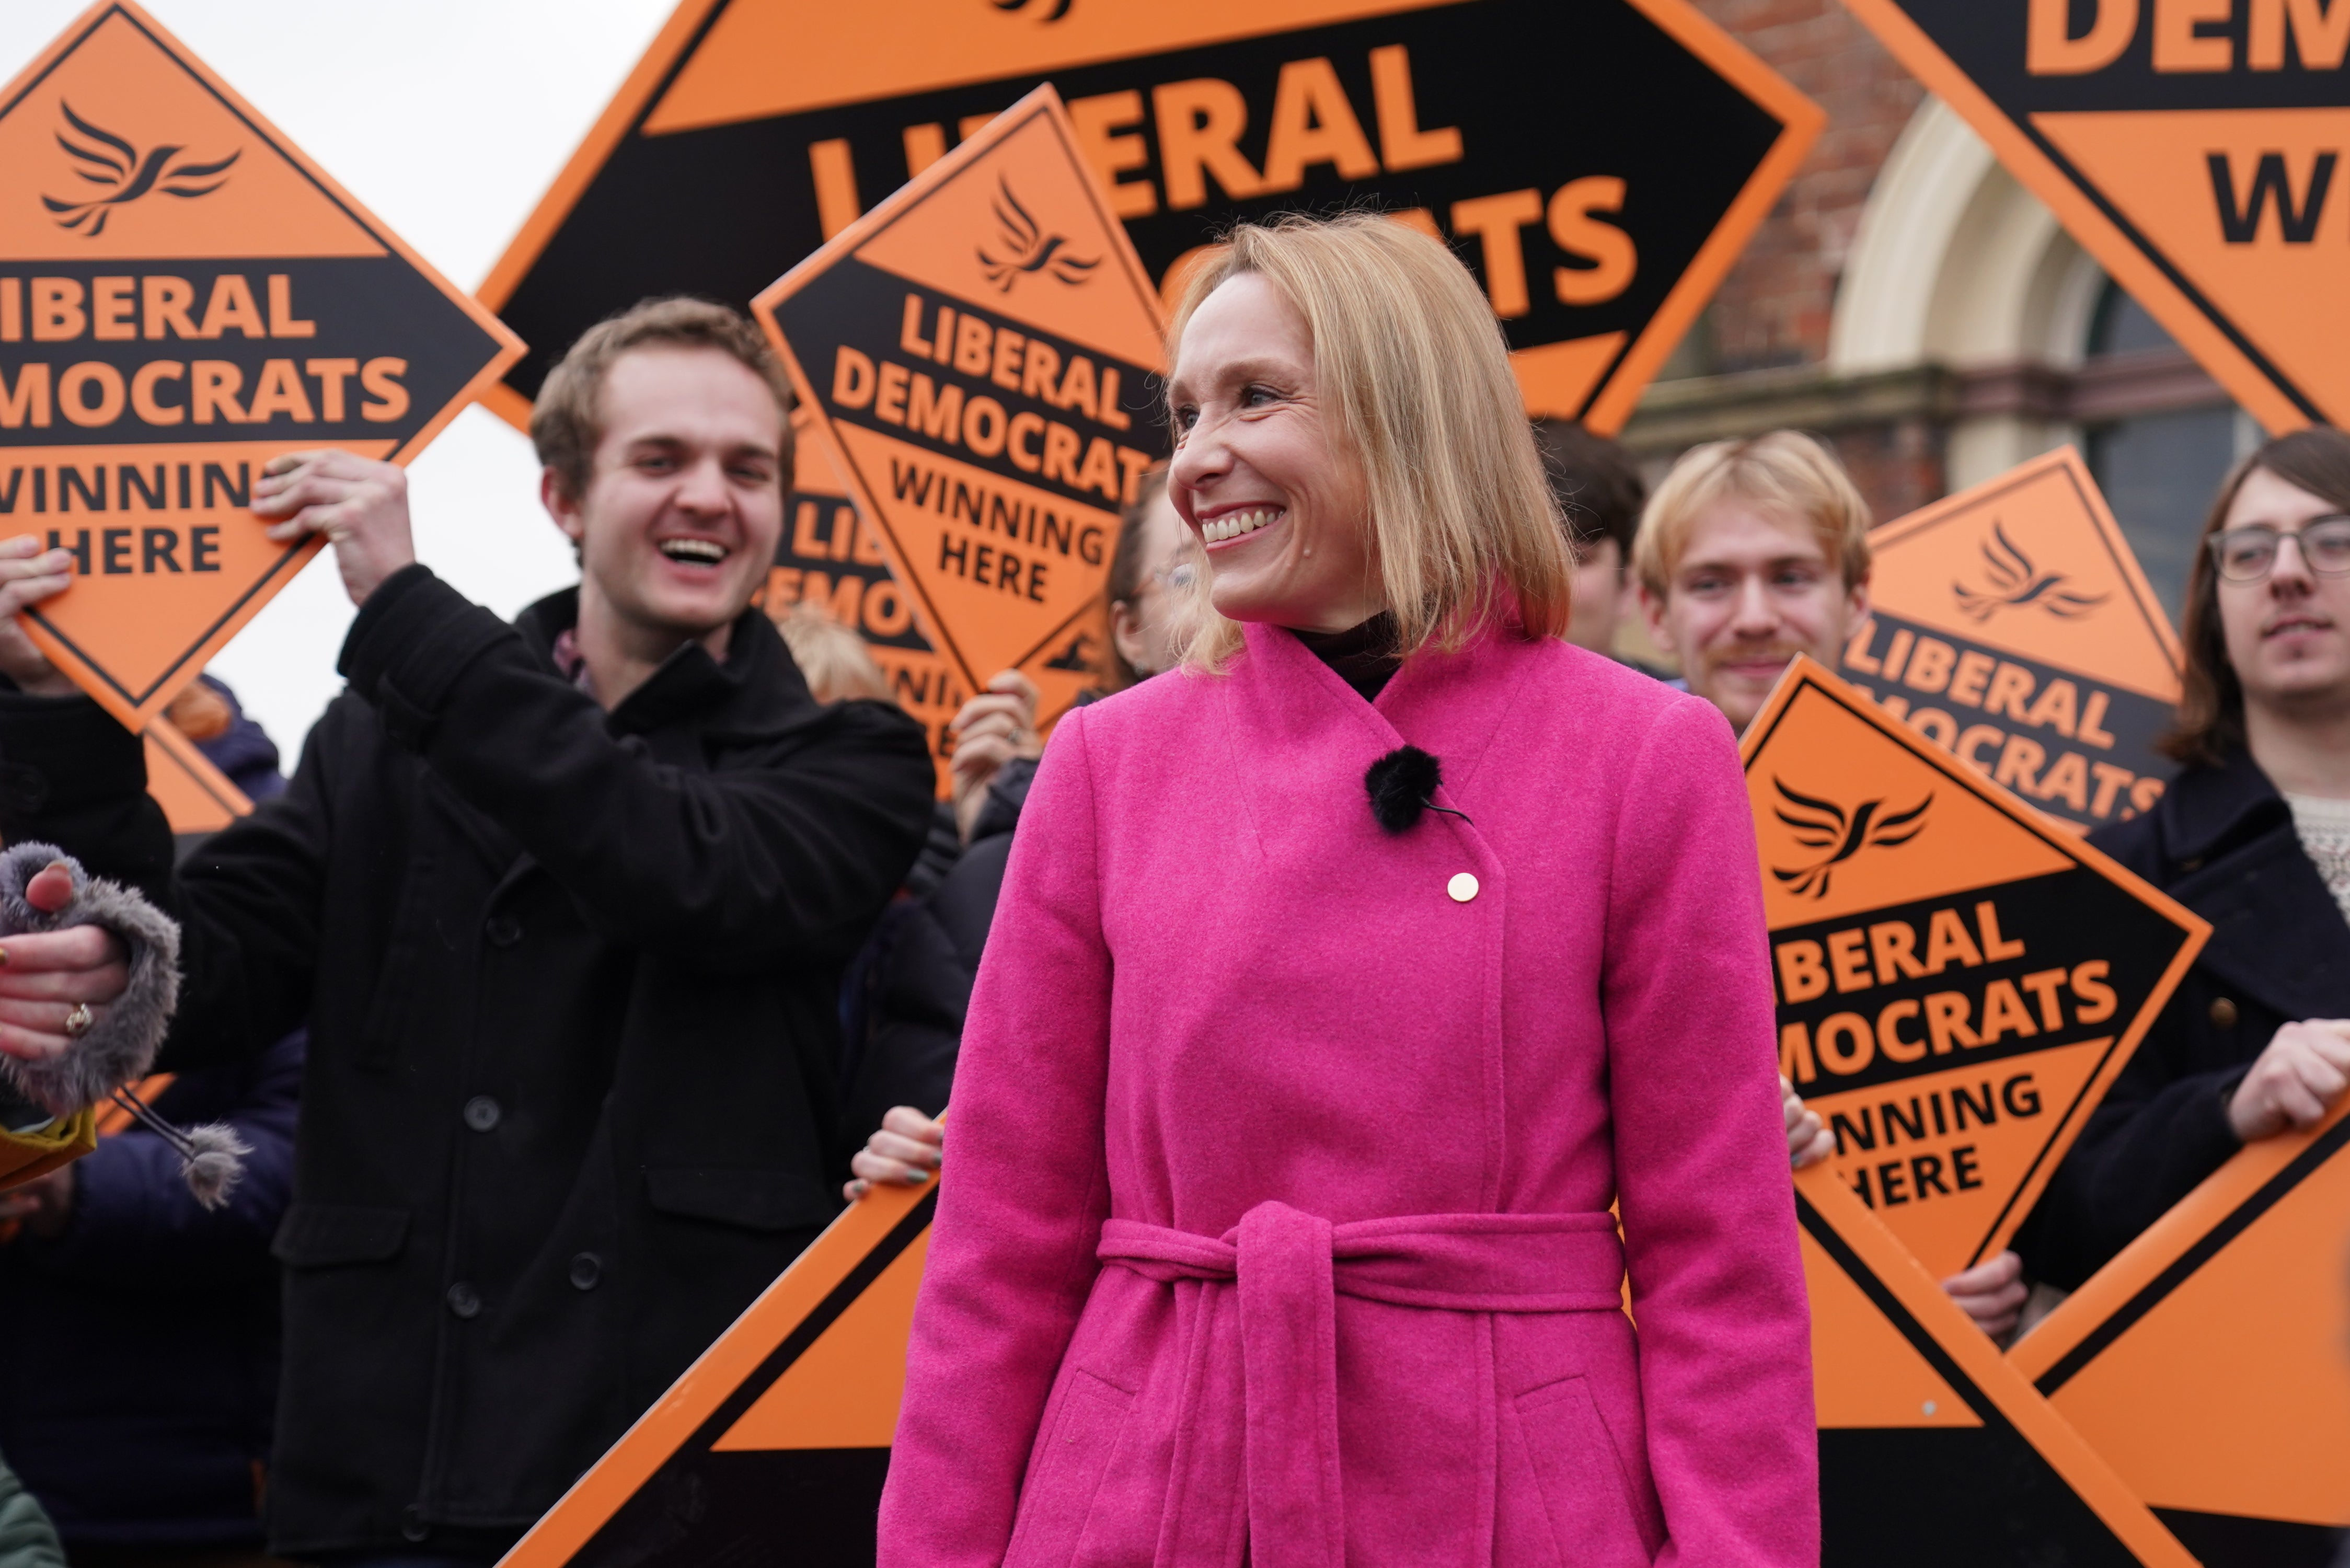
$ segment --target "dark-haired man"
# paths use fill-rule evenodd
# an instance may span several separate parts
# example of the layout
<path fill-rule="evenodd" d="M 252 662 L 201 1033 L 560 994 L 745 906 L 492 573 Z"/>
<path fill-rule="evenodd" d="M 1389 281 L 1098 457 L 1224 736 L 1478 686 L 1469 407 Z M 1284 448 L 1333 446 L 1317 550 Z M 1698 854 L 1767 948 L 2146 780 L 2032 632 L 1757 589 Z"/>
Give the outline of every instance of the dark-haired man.
<path fill-rule="evenodd" d="M 1629 569 L 1648 488 L 1627 450 L 1619 442 L 1566 421 L 1547 419 L 1534 421 L 1535 437 L 1550 488 L 1567 523 L 1575 557 L 1575 573 L 1567 639 L 1582 648 L 1613 657 L 1619 626 L 1634 607 L 1634 591 Z"/>
<path fill-rule="evenodd" d="M 307 1018 L 312 1036 L 297 1142 L 295 1202 L 275 1245 L 288 1272 L 285 1386 L 269 1502 L 273 1550 L 307 1560 L 494 1560 L 832 1217 L 858 1129 L 838 1123 L 837 994 L 840 970 L 911 864 L 929 820 L 933 776 L 920 728 L 884 703 L 816 704 L 754 597 L 776 551 L 792 453 L 786 383 L 754 327 L 723 306 L 676 299 L 643 305 L 589 331 L 550 375 L 532 421 L 546 509 L 580 551 L 582 583 L 504 624 L 414 563 L 401 470 L 333 451 L 278 459 L 256 487 L 256 509 L 282 542 L 324 533 L 359 612 L 338 662 L 350 685 L 313 730 L 289 792 L 214 838 L 175 877 L 163 816 L 145 797 L 140 742 L 64 684 L 18 631 L 13 612 L 66 587 L 65 564 L 25 538 L 0 544 L 1 743 L 26 784 L 0 798 L 0 835 L 47 837 L 150 889 L 183 921 L 185 989 L 164 1064 L 218 1050 L 257 1052 Z M 0 1048 L 48 1048 L 29 985 L 74 963 L 35 941 L 0 971 Z"/>

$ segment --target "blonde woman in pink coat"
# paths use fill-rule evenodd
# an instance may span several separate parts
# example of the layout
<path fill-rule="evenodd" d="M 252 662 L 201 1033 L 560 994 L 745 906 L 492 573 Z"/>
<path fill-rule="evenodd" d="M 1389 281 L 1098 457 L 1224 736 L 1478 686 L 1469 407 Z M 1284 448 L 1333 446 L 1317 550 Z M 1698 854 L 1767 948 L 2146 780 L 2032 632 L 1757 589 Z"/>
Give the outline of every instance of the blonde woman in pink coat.
<path fill-rule="evenodd" d="M 1208 553 L 1212 599 L 1185 667 L 1064 719 L 1031 793 L 963 1035 L 951 1140 L 879 1530 L 883 1568 L 1603 1565 L 1798 1568 L 1819 1554 L 1808 1329 L 1783 1142 L 1755 850 L 1732 736 L 1716 709 L 1562 641 L 1572 569 L 1497 327 L 1476 284 L 1444 248 L 1398 223 L 1359 215 L 1242 228 L 1197 271 L 1173 324 L 1171 495 Z"/>

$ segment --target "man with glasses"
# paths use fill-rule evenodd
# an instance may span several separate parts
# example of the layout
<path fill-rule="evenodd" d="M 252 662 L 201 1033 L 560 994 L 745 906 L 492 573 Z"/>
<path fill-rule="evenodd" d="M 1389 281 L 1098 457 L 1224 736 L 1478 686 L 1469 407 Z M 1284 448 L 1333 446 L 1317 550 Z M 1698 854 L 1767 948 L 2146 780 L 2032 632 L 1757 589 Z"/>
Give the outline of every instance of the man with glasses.
<path fill-rule="evenodd" d="M 2212 923 L 2211 939 L 2054 1177 L 2019 1246 L 2033 1276 L 2067 1290 L 2076 1286 L 2247 1143 L 2317 1123 L 2350 1085 L 2350 435 L 2314 428 L 2270 441 L 2223 484 L 2189 580 L 2183 701 L 2165 749 L 2186 766 L 2153 811 L 2092 834 L 2090 841 Z"/>

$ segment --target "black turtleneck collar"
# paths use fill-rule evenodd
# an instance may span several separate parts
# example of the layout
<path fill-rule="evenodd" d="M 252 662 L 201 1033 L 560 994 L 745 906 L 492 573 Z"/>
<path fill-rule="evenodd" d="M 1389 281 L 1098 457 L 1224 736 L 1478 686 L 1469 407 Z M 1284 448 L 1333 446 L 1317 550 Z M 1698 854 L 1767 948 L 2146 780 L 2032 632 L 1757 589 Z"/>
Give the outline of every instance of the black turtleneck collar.
<path fill-rule="evenodd" d="M 1333 634 L 1292 629 L 1300 642 L 1367 701 L 1374 701 L 1403 662 L 1397 646 L 1396 619 L 1391 612 L 1382 612 L 1351 628 Z"/>

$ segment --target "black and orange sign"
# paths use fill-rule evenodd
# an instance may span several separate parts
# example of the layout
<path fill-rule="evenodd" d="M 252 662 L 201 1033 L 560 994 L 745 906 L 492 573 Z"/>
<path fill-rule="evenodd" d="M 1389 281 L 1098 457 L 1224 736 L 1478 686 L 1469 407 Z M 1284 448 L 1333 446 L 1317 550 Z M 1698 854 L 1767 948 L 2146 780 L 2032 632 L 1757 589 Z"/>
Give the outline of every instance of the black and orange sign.
<path fill-rule="evenodd" d="M 925 630 L 973 689 L 1002 670 L 1019 669 L 1038 683 L 1045 714 L 1062 712 L 1095 678 L 1101 594 L 1124 506 L 1165 450 L 1164 422 L 1152 392 L 1161 348 L 1158 298 L 1082 155 L 1074 128 L 1050 88 L 1041 88 L 930 168 L 756 297 L 753 309 L 779 346 L 816 432 L 859 510 L 875 522 L 899 581 L 912 591 Z"/>
<path fill-rule="evenodd" d="M 2050 206 L 2074 238 L 2265 426 L 2274 432 L 2313 422 L 2350 423 L 2350 306 L 2339 286 L 2350 179 L 2336 179 L 2350 131 L 2343 67 L 2350 30 L 2335 8 L 2314 0 L 1846 0 L 1851 9 L 1925 85 L 1965 117 L 2017 179 Z"/>
<path fill-rule="evenodd" d="M 2078 453 L 2068 446 L 1870 532 L 1872 615 L 1844 652 L 1846 677 L 1939 747 L 2051 815 L 2082 829 L 2128 818 L 2151 806 L 2176 767 L 2152 749 L 2179 699 L 2180 649 L 2168 619 Z"/>
<path fill-rule="evenodd" d="M 0 94 L 0 533 L 31 532 L 74 555 L 75 585 L 26 618 L 31 634 L 57 663 L 129 727 L 140 730 L 322 545 L 277 546 L 249 510 L 254 477 L 280 452 L 328 444 L 403 462 L 524 351 L 513 334 L 415 255 L 130 0 L 102 0 Z"/>
<path fill-rule="evenodd" d="M 164 811 L 174 835 L 209 834 L 252 812 L 254 803 L 204 755 L 197 744 L 175 727 L 168 717 L 158 715 L 143 731 L 149 794 Z"/>
<path fill-rule="evenodd" d="M 482 290 L 484 298 L 543 350 L 513 371 L 502 409 L 518 422 L 553 358 L 599 317 L 646 296 L 681 290 L 741 301 L 1048 78 L 1066 100 L 1082 148 L 1155 283 L 1233 219 L 1369 202 L 1448 238 L 1478 273 L 1509 336 L 1530 410 L 1618 428 L 1792 175 L 1822 124 L 1823 114 L 1686 0 L 1201 0 L 1170 7 L 1104 0 L 901 0 L 880 27 L 864 9 L 808 0 L 684 0 Z"/>
<path fill-rule="evenodd" d="M 861 516 L 816 436 L 804 408 L 795 420 L 800 430 L 790 515 L 768 582 L 765 602 L 772 611 L 802 603 L 858 631 L 885 674 L 896 701 L 926 727 L 942 797 L 950 788 L 952 745 L 947 727 L 972 693 L 951 659 L 935 649 L 914 618 L 913 600 L 889 569 L 878 531 Z"/>
<path fill-rule="evenodd" d="M 2350 1101 L 2314 1130 L 2252 1144 L 2214 1175 L 2011 1349 L 2009 1358 L 2209 1568 L 2328 1568 L 2350 1521 Z"/>
<path fill-rule="evenodd" d="M 871 1568 L 876 1550 L 876 1517 L 903 1389 L 908 1339 L 936 1202 L 936 1185 L 877 1189 L 850 1207 L 792 1264 L 515 1546 L 499 1568 L 561 1568 L 567 1563 L 625 1563 L 648 1568 L 768 1560 L 787 1542 L 789 1562 L 813 1568 Z"/>
<path fill-rule="evenodd" d="M 1973 1568 L 2004 1563 L 2141 1564 L 2147 1568 L 2193 1568 L 2194 1559 L 1934 1283 L 1890 1231 L 1822 1166 L 1796 1173 L 1796 1202 L 1811 1314 L 1819 1447 L 1824 1563 L 1834 1568 Z"/>
<path fill-rule="evenodd" d="M 1939 1279 L 1999 1252 L 2208 936 L 2206 923 L 1961 764 L 1807 658 L 1797 658 L 1742 743 L 1761 857 L 1777 993 L 1782 1069 L 1836 1137 L 1833 1168 Z"/>

